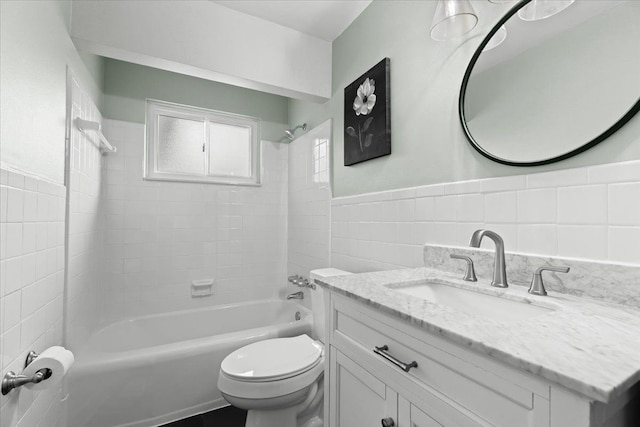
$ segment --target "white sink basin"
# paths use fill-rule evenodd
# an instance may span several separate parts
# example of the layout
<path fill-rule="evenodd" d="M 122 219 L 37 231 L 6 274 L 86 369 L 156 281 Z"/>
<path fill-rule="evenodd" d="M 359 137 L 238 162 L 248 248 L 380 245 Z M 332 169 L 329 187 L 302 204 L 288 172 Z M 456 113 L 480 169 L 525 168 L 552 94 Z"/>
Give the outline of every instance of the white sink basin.
<path fill-rule="evenodd" d="M 511 321 L 524 320 L 553 311 L 554 309 L 532 304 L 526 300 L 514 300 L 456 287 L 436 281 L 425 281 L 407 285 L 398 284 L 388 285 L 390 289 L 435 303 L 452 308 L 458 311 L 474 314 L 502 321 Z"/>

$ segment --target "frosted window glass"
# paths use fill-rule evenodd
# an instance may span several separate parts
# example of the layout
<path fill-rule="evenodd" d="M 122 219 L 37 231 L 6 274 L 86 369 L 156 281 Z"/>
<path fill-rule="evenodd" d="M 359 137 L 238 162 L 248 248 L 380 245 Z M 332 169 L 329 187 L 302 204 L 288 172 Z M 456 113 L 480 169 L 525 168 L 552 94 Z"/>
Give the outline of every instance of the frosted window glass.
<path fill-rule="evenodd" d="M 209 127 L 210 134 L 209 139 L 209 171 L 210 175 L 244 177 L 251 177 L 251 127 L 239 126 L 210 122 Z"/>
<path fill-rule="evenodd" d="M 159 115 L 158 120 L 157 168 L 159 172 L 165 172 L 195 175 L 204 175 L 204 163 L 205 157 L 203 152 L 204 138 L 204 122 L 167 116 Z"/>

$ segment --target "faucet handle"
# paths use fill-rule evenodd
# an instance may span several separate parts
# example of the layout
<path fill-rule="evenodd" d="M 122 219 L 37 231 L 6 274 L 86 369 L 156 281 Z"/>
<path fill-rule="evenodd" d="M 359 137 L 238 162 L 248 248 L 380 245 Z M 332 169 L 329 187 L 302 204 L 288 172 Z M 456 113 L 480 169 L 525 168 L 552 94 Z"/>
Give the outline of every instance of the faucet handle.
<path fill-rule="evenodd" d="M 304 277 L 297 275 L 293 275 L 295 276 L 289 276 L 287 281 L 299 287 L 310 288 L 314 290 L 315 290 L 315 285 L 314 283 L 310 283 L 308 279 Z"/>
<path fill-rule="evenodd" d="M 470 257 L 462 255 L 454 254 L 450 254 L 450 258 L 455 259 L 459 259 L 467 261 L 467 268 L 463 280 L 467 281 L 476 282 L 477 280 L 475 273 L 473 261 Z"/>
<path fill-rule="evenodd" d="M 565 266 L 544 266 L 537 269 L 534 273 L 528 293 L 536 295 L 543 296 L 547 295 L 542 276 L 542 271 L 551 271 L 564 273 L 568 273 L 570 270 L 570 268 Z"/>

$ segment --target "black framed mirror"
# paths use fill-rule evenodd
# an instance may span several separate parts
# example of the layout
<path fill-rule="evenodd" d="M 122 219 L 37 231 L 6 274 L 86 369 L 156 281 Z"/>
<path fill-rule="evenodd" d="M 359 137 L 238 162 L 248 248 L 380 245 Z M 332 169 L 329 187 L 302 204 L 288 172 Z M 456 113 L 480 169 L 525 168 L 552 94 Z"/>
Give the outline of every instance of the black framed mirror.
<path fill-rule="evenodd" d="M 640 109 L 640 2 L 632 0 L 577 0 L 563 11 L 546 19 L 531 22 L 520 19 L 518 12 L 533 0 L 521 0 L 492 28 L 475 52 L 466 70 L 461 87 L 458 107 L 461 124 L 471 145 L 484 156 L 499 163 L 515 166 L 534 166 L 552 163 L 574 156 L 605 140 L 631 119 Z M 508 35 L 501 44 L 489 50 L 487 45 L 496 41 L 504 27 Z"/>

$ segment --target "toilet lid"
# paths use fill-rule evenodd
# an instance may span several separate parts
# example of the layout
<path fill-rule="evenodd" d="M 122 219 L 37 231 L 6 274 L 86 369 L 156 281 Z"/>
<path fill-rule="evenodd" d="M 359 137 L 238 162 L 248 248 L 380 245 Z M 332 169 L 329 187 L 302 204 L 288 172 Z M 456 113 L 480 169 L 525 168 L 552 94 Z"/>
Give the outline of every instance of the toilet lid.
<path fill-rule="evenodd" d="M 233 352 L 224 359 L 221 365 L 221 370 L 228 376 L 245 381 L 270 381 L 288 378 L 305 372 L 319 363 L 323 350 L 323 345 L 313 340 L 308 335 L 304 334 L 297 337 L 270 339 L 250 344 Z"/>

